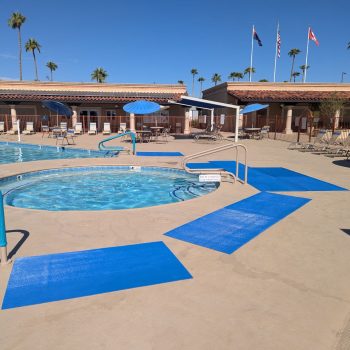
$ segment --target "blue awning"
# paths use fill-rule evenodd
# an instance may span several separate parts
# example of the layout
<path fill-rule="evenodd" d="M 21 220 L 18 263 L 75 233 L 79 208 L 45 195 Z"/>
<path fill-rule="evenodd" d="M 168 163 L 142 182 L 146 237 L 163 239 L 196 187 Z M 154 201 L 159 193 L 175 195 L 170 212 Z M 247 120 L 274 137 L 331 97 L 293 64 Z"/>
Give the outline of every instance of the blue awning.
<path fill-rule="evenodd" d="M 245 114 L 253 112 L 269 107 L 269 105 L 255 104 L 252 104 L 248 105 L 243 109 L 240 112 L 240 114 Z"/>

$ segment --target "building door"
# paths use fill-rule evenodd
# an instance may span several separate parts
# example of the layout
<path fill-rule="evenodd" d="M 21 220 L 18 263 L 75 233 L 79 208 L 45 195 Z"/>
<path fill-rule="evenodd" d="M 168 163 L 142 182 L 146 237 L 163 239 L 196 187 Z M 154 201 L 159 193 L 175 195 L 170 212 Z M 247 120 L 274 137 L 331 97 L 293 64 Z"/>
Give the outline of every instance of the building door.
<path fill-rule="evenodd" d="M 90 123 L 96 123 L 97 127 L 97 130 L 99 130 L 99 122 L 98 118 L 100 114 L 100 109 L 98 108 L 81 108 L 79 114 L 80 118 L 80 122 L 82 122 L 83 126 L 83 130 L 89 130 L 89 127 Z"/>

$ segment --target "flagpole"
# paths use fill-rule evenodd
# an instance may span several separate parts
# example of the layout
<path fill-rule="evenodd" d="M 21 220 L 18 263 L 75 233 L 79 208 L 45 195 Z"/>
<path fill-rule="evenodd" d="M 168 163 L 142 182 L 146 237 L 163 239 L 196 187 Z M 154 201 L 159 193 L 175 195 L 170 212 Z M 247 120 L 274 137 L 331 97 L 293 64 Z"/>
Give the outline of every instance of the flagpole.
<path fill-rule="evenodd" d="M 274 70 L 273 80 L 275 83 L 276 79 L 276 70 L 277 62 L 278 46 L 278 41 L 279 25 L 279 20 L 278 22 L 276 36 L 276 48 L 275 53 Z"/>
<path fill-rule="evenodd" d="M 309 41 L 310 27 L 308 28 L 307 41 L 306 58 L 304 70 L 303 83 L 305 83 L 306 79 L 307 70 L 308 58 L 309 45 Z"/>
<path fill-rule="evenodd" d="M 249 79 L 250 83 L 252 80 L 252 75 L 253 59 L 253 50 L 254 46 L 253 44 L 255 28 L 253 24 L 252 36 L 251 43 L 251 55 L 250 66 Z"/>

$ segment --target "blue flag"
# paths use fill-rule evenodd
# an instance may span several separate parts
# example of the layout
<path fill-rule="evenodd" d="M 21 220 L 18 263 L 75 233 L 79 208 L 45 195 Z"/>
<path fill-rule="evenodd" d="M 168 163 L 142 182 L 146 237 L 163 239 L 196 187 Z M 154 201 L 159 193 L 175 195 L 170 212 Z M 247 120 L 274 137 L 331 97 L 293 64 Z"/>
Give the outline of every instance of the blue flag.
<path fill-rule="evenodd" d="M 261 41 L 256 31 L 255 30 L 254 28 L 253 35 L 254 40 L 255 40 L 257 41 L 259 46 L 263 46 Z"/>

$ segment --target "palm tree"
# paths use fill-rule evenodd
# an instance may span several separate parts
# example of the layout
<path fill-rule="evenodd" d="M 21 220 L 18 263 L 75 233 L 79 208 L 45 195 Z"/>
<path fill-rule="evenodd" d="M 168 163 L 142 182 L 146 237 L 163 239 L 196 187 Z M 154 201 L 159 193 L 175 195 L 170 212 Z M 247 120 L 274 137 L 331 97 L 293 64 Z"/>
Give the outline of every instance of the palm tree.
<path fill-rule="evenodd" d="M 248 74 L 249 78 L 249 82 L 251 79 L 251 77 L 256 71 L 254 67 L 247 67 L 244 71 L 244 75 Z"/>
<path fill-rule="evenodd" d="M 205 78 L 204 77 L 200 77 L 196 80 L 200 83 L 200 95 L 199 95 L 201 98 L 202 94 L 202 85 L 205 80 Z"/>
<path fill-rule="evenodd" d="M 290 76 L 290 83 L 292 80 L 294 69 L 294 65 L 296 54 L 297 56 L 300 52 L 301 54 L 301 50 L 297 49 L 298 48 L 294 48 L 292 49 L 288 52 L 288 54 L 291 58 L 292 56 L 292 64 Z"/>
<path fill-rule="evenodd" d="M 178 80 L 178 84 L 183 85 L 184 85 L 184 81 L 182 80 Z"/>
<path fill-rule="evenodd" d="M 213 83 L 214 81 L 215 87 L 219 81 L 220 83 L 221 81 L 221 75 L 217 73 L 215 73 L 214 75 L 213 73 L 212 79 L 211 79 Z"/>
<path fill-rule="evenodd" d="M 194 68 L 192 70 L 191 68 L 192 79 L 193 77 L 192 86 L 192 96 L 194 96 L 194 85 L 195 75 L 199 74 L 198 73 L 198 70 Z"/>
<path fill-rule="evenodd" d="M 348 42 L 347 47 L 347 49 L 350 49 L 350 42 Z"/>
<path fill-rule="evenodd" d="M 302 81 L 304 81 L 304 77 L 306 70 L 310 68 L 310 65 L 307 65 L 306 67 L 305 63 L 303 66 L 302 64 L 299 68 L 301 69 L 302 73 Z"/>
<path fill-rule="evenodd" d="M 99 83 L 104 83 L 108 75 L 106 71 L 101 67 L 100 68 L 96 68 L 91 74 L 91 78 L 92 80 L 96 80 Z"/>
<path fill-rule="evenodd" d="M 50 71 L 51 81 L 53 81 L 53 71 L 54 71 L 58 68 L 57 64 L 53 63 L 55 62 L 49 61 L 46 65 L 49 69 Z"/>
<path fill-rule="evenodd" d="M 293 79 L 294 84 L 295 82 L 296 77 L 300 76 L 300 72 L 294 72 L 292 73 Z"/>
<path fill-rule="evenodd" d="M 229 76 L 228 75 L 228 79 L 232 79 L 232 81 L 235 81 L 236 78 L 237 80 L 238 81 L 243 78 L 243 74 L 239 72 L 231 72 Z"/>
<path fill-rule="evenodd" d="M 13 29 L 18 29 L 18 35 L 19 55 L 19 61 L 20 77 L 21 82 L 22 80 L 22 46 L 21 31 L 21 27 L 24 22 L 25 22 L 26 18 L 25 16 L 18 12 L 12 14 L 11 18 L 8 21 L 8 25 Z"/>
<path fill-rule="evenodd" d="M 35 51 L 36 49 L 40 54 L 40 48 L 41 46 L 35 39 L 31 38 L 26 42 L 25 46 L 26 52 L 31 51 L 33 55 L 34 62 L 35 68 L 35 73 L 36 79 L 34 80 L 38 81 L 39 80 L 38 75 L 37 64 L 36 60 Z"/>
<path fill-rule="evenodd" d="M 263 79 L 259 80 L 259 82 L 268 82 L 268 80 L 266 79 Z"/>

